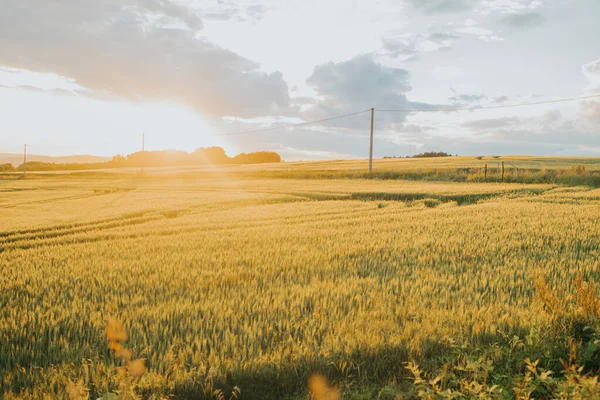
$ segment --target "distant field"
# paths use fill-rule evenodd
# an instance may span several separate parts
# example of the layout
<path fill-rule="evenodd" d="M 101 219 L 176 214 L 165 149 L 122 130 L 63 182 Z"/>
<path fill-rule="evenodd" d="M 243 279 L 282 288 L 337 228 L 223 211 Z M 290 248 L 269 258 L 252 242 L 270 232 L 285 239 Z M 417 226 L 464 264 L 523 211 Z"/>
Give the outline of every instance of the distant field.
<path fill-rule="evenodd" d="M 456 157 L 416 158 L 374 159 L 374 171 L 390 171 L 420 168 L 424 169 L 439 168 L 482 168 L 487 164 L 490 169 L 502 167 L 500 165 L 504 160 L 506 170 L 519 169 L 550 169 L 575 167 L 581 165 L 590 170 L 600 171 L 600 157 L 553 157 L 531 156 L 460 156 Z M 368 171 L 368 159 L 359 160 L 341 160 L 286 162 L 271 164 L 228 165 L 206 166 L 145 168 L 146 171 L 218 171 L 230 171 L 234 172 L 247 171 L 270 171 L 303 170 L 316 171 L 320 170 L 347 171 Z M 98 171 L 118 173 L 137 172 L 141 168 L 113 168 Z M 44 174 L 56 174 L 61 172 L 55 171 L 49 171 Z M 74 171 L 63 171 L 63 173 L 71 173 Z"/>
<path fill-rule="evenodd" d="M 561 369 L 560 359 L 568 358 L 569 344 L 550 329 L 555 318 L 536 297 L 535 278 L 543 275 L 561 293 L 573 293 L 577 274 L 594 285 L 600 280 L 600 188 L 550 184 L 427 182 L 396 180 L 267 178 L 270 171 L 366 169 L 365 160 L 217 168 L 219 175 L 202 175 L 213 168 L 147 170 L 144 178 L 136 177 L 136 171 L 95 175 L 48 175 L 39 179 L 0 180 L 0 371 L 2 396 L 73 398 L 74 389 L 84 398 L 96 398 L 119 389 L 118 363 L 109 349 L 105 334 L 106 319 L 113 316 L 124 322 L 129 334 L 126 342 L 135 357 L 145 357 L 147 370 L 132 388 L 142 398 L 219 398 L 216 389 L 223 390 L 227 399 L 237 385 L 243 399 L 298 399 L 306 397 L 306 380 L 312 372 L 322 372 L 347 399 L 392 398 L 399 395 L 425 398 L 406 367 L 406 361 L 416 361 L 432 378 L 446 370 L 444 385 L 459 388 L 463 378 L 488 390 L 495 383 L 514 397 L 513 389 L 526 374 L 525 358 L 540 359 L 540 368 Z M 460 157 L 444 159 L 376 160 L 375 169 L 470 167 L 498 163 L 495 158 Z M 543 168 L 567 168 L 583 165 L 594 171 L 600 170 L 600 159 L 501 157 L 500 161 Z M 254 170 L 258 175 L 236 175 Z"/>
<path fill-rule="evenodd" d="M 359 179 L 437 181 L 458 182 L 499 182 L 577 185 L 600 187 L 600 157 L 583 157 L 484 156 L 486 157 L 458 157 L 394 159 L 374 159 L 373 173 L 368 174 L 368 160 L 322 161 L 240 165 L 212 165 L 177 167 L 144 168 L 145 173 L 156 178 L 163 177 L 211 178 L 222 179 L 249 179 L 256 178 L 279 179 Z M 30 171 L 28 176 L 40 176 L 101 177 L 109 174 L 113 177 L 131 178 L 140 174 L 141 167 L 86 170 L 87 171 L 58 171 L 46 172 Z M 0 173 L 0 178 L 15 179 L 20 177 L 23 173 Z"/>

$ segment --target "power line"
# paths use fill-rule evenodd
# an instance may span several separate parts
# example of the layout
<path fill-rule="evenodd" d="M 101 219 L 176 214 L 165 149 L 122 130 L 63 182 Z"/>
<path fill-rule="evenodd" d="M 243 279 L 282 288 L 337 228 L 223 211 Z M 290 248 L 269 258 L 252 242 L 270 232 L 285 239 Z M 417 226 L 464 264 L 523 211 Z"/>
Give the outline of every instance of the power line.
<path fill-rule="evenodd" d="M 596 98 L 600 97 L 600 94 L 595 95 L 567 98 L 553 100 L 534 102 L 516 104 L 492 106 L 486 106 L 463 108 L 449 108 L 427 109 L 377 109 L 374 111 L 383 112 L 421 113 L 438 112 L 471 111 L 494 109 L 512 108 L 555 103 Z M 217 134 L 211 136 L 227 136 L 269 132 L 279 130 L 299 127 L 311 125 L 339 119 L 369 112 L 372 110 L 370 109 L 328 118 L 295 124 L 291 124 L 261 129 L 241 131 L 237 132 Z"/>
<path fill-rule="evenodd" d="M 536 102 L 525 103 L 505 105 L 491 106 L 485 106 L 465 108 L 452 108 L 430 109 L 400 109 L 396 110 L 390 109 L 389 110 L 383 109 L 378 109 L 375 111 L 384 112 L 392 112 L 415 113 L 440 112 L 465 111 L 473 111 L 491 109 L 512 108 L 536 105 L 548 104 L 579 100 L 594 98 L 600 97 L 600 94 L 587 96 L 576 97 Z"/>
<path fill-rule="evenodd" d="M 343 115 L 341 115 L 324 119 L 304 122 L 302 123 L 285 125 L 274 127 L 262 129 L 243 131 L 230 133 L 218 134 L 212 136 L 226 136 L 247 134 L 251 133 L 255 133 L 268 132 L 283 129 L 292 128 L 310 125 L 348 117 L 365 113 L 372 111 L 369 109 L 365 110 Z"/>

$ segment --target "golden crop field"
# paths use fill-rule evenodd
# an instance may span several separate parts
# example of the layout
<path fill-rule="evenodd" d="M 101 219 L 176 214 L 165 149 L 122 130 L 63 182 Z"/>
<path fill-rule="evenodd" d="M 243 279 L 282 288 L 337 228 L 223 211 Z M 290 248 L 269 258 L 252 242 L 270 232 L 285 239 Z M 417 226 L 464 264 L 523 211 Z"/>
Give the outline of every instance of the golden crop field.
<path fill-rule="evenodd" d="M 308 377 L 320 372 L 343 398 L 440 398 L 451 392 L 457 398 L 550 398 L 556 393 L 598 393 L 597 381 L 583 374 L 595 369 L 598 356 L 591 340 L 556 329 L 578 319 L 562 314 L 570 303 L 581 305 L 582 287 L 593 287 L 600 279 L 600 188 L 551 184 L 426 182 L 405 180 L 242 178 L 223 173 L 218 176 L 160 170 L 141 177 L 125 173 L 93 176 L 56 174 L 37 179 L 0 180 L 0 396 L 8 398 L 111 398 L 115 395 L 147 398 L 306 399 Z M 119 342 L 130 350 L 132 359 L 144 358 L 144 369 L 120 369 Z M 106 325 L 112 318 L 123 322 L 127 335 L 107 335 Z M 579 372 L 561 367 L 561 361 L 586 367 Z M 591 330 L 598 314 L 585 314 Z M 552 378 L 543 374 L 543 369 L 556 371 Z M 598 304 L 590 291 L 588 301 Z"/>

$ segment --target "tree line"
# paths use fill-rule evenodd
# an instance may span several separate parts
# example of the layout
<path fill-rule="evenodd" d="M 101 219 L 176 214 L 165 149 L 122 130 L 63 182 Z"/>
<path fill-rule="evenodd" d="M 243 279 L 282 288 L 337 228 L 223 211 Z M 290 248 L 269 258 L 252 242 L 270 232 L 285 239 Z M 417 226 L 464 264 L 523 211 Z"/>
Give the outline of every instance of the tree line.
<path fill-rule="evenodd" d="M 192 153 L 176 150 L 171 150 L 136 152 L 126 155 L 117 155 L 107 162 L 87 163 L 57 163 L 33 161 L 22 164 L 16 168 L 9 164 L 0 164 L 0 172 L 14 172 L 23 171 L 25 167 L 29 171 L 46 171 L 81 170 L 133 167 L 157 167 L 203 165 L 242 164 L 277 163 L 282 161 L 280 155 L 274 152 L 265 151 L 239 154 L 233 157 L 229 157 L 223 148 L 219 147 L 196 148 Z"/>
<path fill-rule="evenodd" d="M 452 157 L 452 154 L 451 154 L 444 152 L 423 152 L 425 153 L 420 153 L 415 155 L 402 157 L 403 156 L 385 156 L 384 159 L 406 158 L 427 158 L 448 157 Z"/>

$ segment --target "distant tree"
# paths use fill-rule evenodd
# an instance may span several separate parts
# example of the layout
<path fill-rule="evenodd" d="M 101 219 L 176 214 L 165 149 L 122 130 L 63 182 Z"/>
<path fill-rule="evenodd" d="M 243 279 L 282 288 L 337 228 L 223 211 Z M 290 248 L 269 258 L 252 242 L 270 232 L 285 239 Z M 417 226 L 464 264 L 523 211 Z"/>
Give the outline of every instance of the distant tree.
<path fill-rule="evenodd" d="M 203 148 L 199 148 L 195 150 L 192 154 L 193 159 L 198 163 L 205 164 L 223 164 L 227 163 L 231 160 L 223 148 L 214 146 L 214 147 Z"/>
<path fill-rule="evenodd" d="M 425 152 L 418 154 L 414 155 L 409 158 L 427 158 L 446 157 L 452 157 L 452 155 L 448 153 L 444 152 Z"/>
<path fill-rule="evenodd" d="M 448 153 L 442 152 L 425 152 L 423 153 L 418 154 L 411 156 L 405 156 L 404 158 L 425 158 L 444 157 L 452 157 L 452 155 Z M 391 159 L 402 158 L 404 157 L 400 156 L 385 156 L 382 158 L 387 159 Z"/>
<path fill-rule="evenodd" d="M 281 162 L 281 158 L 279 154 L 272 152 L 263 151 L 263 152 L 246 153 L 242 153 L 236 156 L 231 161 L 236 164 L 246 164 L 269 163 L 277 163 Z"/>
<path fill-rule="evenodd" d="M 172 150 L 166 150 L 162 151 L 153 151 L 137 152 L 127 155 L 127 166 L 146 166 L 151 167 L 172 166 L 187 165 L 191 164 L 190 154 L 184 151 Z"/>
<path fill-rule="evenodd" d="M 14 172 L 15 170 L 14 166 L 10 163 L 6 163 L 4 164 L 0 164 L 0 172 Z"/>
<path fill-rule="evenodd" d="M 125 156 L 121 155 L 115 155 L 109 162 L 109 163 L 117 166 L 122 166 L 126 164 L 127 160 L 127 159 Z"/>

